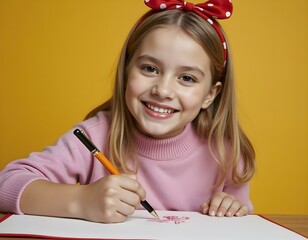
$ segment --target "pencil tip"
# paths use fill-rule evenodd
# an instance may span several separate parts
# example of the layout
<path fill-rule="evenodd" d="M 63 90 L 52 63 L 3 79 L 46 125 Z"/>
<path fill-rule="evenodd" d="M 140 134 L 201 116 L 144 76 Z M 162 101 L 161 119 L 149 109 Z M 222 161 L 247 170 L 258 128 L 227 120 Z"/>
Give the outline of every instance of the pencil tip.
<path fill-rule="evenodd" d="M 160 218 L 156 212 L 155 211 L 154 209 L 151 213 L 154 217 L 160 220 Z"/>

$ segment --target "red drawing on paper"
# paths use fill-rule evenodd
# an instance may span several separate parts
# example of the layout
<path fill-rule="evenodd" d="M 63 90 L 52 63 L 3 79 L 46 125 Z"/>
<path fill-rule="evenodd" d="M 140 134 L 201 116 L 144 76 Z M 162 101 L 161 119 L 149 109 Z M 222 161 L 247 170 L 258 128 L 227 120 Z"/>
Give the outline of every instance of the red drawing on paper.
<path fill-rule="evenodd" d="M 184 223 L 191 218 L 187 217 L 183 217 L 175 216 L 163 216 L 163 218 L 159 219 L 150 219 L 147 221 L 162 223 L 166 223 L 173 222 L 175 224 L 179 224 Z"/>

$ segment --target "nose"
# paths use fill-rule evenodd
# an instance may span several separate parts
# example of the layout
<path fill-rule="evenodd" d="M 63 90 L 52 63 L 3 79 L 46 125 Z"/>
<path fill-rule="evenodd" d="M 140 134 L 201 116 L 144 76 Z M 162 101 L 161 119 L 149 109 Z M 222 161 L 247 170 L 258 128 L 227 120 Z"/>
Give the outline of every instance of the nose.
<path fill-rule="evenodd" d="M 164 76 L 157 79 L 157 80 L 153 86 L 152 90 L 152 94 L 160 98 L 161 99 L 173 99 L 174 97 L 174 79 L 170 76 Z"/>

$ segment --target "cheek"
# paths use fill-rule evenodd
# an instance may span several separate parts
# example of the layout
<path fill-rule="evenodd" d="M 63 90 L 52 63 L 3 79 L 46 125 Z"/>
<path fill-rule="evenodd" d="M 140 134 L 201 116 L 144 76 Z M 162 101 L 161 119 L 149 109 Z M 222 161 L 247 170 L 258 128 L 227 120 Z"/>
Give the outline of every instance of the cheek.
<path fill-rule="evenodd" d="M 189 110 L 194 111 L 198 113 L 201 108 L 206 96 L 205 92 L 207 91 L 205 90 L 203 91 L 199 89 L 197 90 L 187 91 L 183 91 L 180 98 L 181 104 L 184 110 Z"/>
<path fill-rule="evenodd" d="M 136 106 L 135 101 L 136 103 L 136 97 L 134 97 L 138 95 L 134 92 L 134 87 L 132 87 L 132 85 L 128 82 L 126 87 L 125 94 L 125 102 L 128 109 L 131 113 L 133 116 L 135 111 Z"/>
<path fill-rule="evenodd" d="M 125 92 L 125 96 L 127 104 L 136 100 L 147 90 L 146 82 L 140 75 L 132 73 L 128 75 L 128 78 Z"/>
<path fill-rule="evenodd" d="M 128 97 L 132 97 L 136 96 L 135 97 L 139 95 L 142 89 L 142 85 L 140 81 L 137 80 L 139 79 L 133 78 L 131 77 L 133 76 L 130 76 L 127 82 L 126 91 L 126 95 L 127 99 Z"/>

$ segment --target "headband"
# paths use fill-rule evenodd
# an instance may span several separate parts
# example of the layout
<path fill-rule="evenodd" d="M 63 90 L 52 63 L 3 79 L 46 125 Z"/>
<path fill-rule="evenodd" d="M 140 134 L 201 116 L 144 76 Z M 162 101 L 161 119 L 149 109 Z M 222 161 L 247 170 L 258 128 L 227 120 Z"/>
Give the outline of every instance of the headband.
<path fill-rule="evenodd" d="M 217 33 L 222 43 L 224 54 L 224 64 L 226 64 L 227 56 L 227 46 L 225 38 L 220 28 L 214 19 L 226 19 L 230 17 L 232 13 L 233 8 L 231 0 L 210 0 L 206 2 L 198 4 L 195 4 L 181 0 L 144 0 L 145 4 L 149 7 L 154 10 L 167 10 L 176 9 L 195 13 L 207 21 L 214 29 Z"/>

